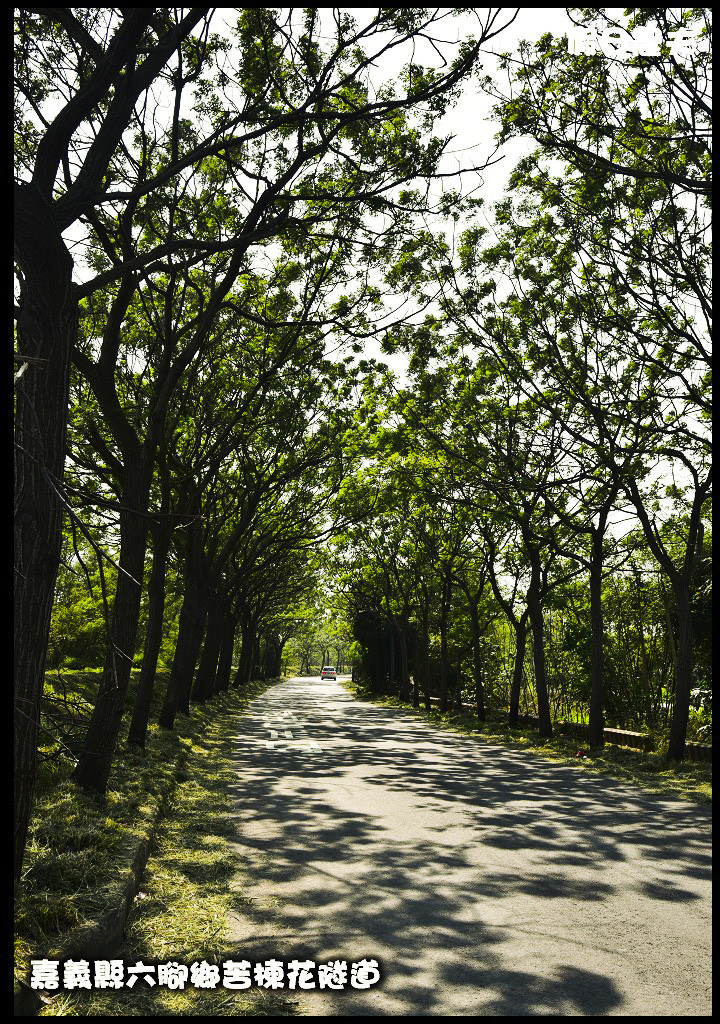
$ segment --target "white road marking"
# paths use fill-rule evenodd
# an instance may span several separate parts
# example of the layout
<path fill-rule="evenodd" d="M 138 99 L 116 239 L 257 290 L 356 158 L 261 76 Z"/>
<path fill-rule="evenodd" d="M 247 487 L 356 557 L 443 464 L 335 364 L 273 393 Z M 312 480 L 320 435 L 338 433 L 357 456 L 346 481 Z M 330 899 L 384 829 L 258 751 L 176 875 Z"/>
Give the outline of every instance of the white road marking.
<path fill-rule="evenodd" d="M 270 739 L 265 740 L 265 749 L 282 751 L 301 750 L 307 752 L 322 752 L 322 747 L 314 740 L 308 738 L 304 724 L 300 722 L 292 710 L 279 708 L 275 710 L 267 711 L 260 717 L 261 727 L 269 731 Z"/>

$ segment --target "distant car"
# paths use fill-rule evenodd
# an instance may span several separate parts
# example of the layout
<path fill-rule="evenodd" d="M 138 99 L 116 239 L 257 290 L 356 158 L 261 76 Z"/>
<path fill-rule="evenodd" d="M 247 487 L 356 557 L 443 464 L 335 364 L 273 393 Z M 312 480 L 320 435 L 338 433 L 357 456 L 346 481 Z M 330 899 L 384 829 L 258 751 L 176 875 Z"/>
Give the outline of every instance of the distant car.
<path fill-rule="evenodd" d="M 331 666 L 324 666 L 321 671 L 320 678 L 323 679 L 329 679 L 336 680 L 336 671 L 335 667 Z"/>

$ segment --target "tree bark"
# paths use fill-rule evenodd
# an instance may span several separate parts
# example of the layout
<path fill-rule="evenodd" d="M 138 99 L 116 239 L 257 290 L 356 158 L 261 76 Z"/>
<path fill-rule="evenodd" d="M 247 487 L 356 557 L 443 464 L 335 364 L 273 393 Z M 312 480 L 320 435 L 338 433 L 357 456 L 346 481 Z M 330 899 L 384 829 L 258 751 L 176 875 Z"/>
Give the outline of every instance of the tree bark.
<path fill-rule="evenodd" d="M 515 633 L 515 656 L 512 682 L 511 687 L 508 721 L 510 725 L 517 726 L 518 722 L 520 698 L 524 668 L 528 629 L 527 624 L 530 611 L 526 608 L 520 619 L 513 620 L 513 625 Z"/>
<path fill-rule="evenodd" d="M 248 682 L 258 679 L 258 661 L 260 646 L 260 639 L 257 633 L 256 626 L 254 623 L 251 634 L 252 640 L 250 651 Z"/>
<path fill-rule="evenodd" d="M 201 579 L 202 535 L 200 521 L 195 519 L 188 527 L 183 578 L 184 597 L 179 619 L 178 636 L 171 672 L 159 720 L 161 727 L 172 730 L 183 696 L 189 693 L 202 635 L 204 616 L 201 598 Z"/>
<path fill-rule="evenodd" d="M 223 635 L 221 643 L 215 686 L 215 694 L 229 690 L 235 634 L 235 622 L 230 614 L 226 613 L 223 620 Z"/>
<path fill-rule="evenodd" d="M 423 668 L 423 695 L 427 712 L 431 711 L 430 686 L 430 651 L 429 628 L 429 605 L 427 591 L 423 584 L 423 601 L 421 607 L 422 650 Z"/>
<path fill-rule="evenodd" d="M 253 677 L 254 657 L 257 640 L 255 623 L 249 613 L 245 613 L 241 621 L 242 641 L 240 661 L 234 682 L 234 686 L 241 687 L 247 685 Z"/>
<path fill-rule="evenodd" d="M 678 627 L 676 668 L 675 675 L 675 699 L 671 724 L 667 759 L 671 761 L 680 761 L 684 759 L 692 680 L 692 653 L 693 631 L 689 587 L 686 579 L 678 573 L 671 581 L 676 602 L 676 610 Z"/>
<path fill-rule="evenodd" d="M 190 707 L 191 693 L 196 667 L 200 656 L 207 625 L 208 611 L 208 603 L 206 594 L 199 595 L 196 617 L 189 636 L 187 649 L 188 653 L 186 666 L 181 674 L 178 697 L 177 713 L 189 716 L 191 712 Z"/>
<path fill-rule="evenodd" d="M 153 455 L 145 448 L 139 448 L 134 458 L 128 459 L 124 472 L 121 502 L 123 509 L 120 514 L 121 553 L 109 640 L 109 646 L 96 703 L 90 722 L 83 749 L 73 774 L 74 781 L 82 788 L 101 793 L 106 790 L 125 706 L 125 698 L 130 678 L 137 635 L 148 530 L 147 514 L 153 466 Z"/>
<path fill-rule="evenodd" d="M 164 620 L 165 598 L 165 582 L 171 531 L 166 519 L 153 526 L 154 543 L 153 560 L 149 586 L 148 622 L 140 676 L 128 738 L 128 743 L 144 748 L 159 654 L 161 646 Z"/>
<path fill-rule="evenodd" d="M 475 685 L 476 703 L 476 717 L 481 723 L 486 720 L 484 693 L 482 674 L 482 660 L 480 650 L 480 635 L 478 605 L 468 597 L 470 613 L 472 647 L 473 653 L 473 672 Z"/>
<path fill-rule="evenodd" d="M 528 545 L 528 551 L 531 567 L 531 580 L 528 592 L 528 606 L 533 638 L 533 662 L 535 673 L 535 686 L 538 705 L 539 731 L 540 738 L 548 738 L 552 736 L 552 726 L 548 696 L 545 657 L 545 638 L 544 619 L 540 595 L 541 577 L 542 572 L 538 547 Z"/>
<path fill-rule="evenodd" d="M 20 877 L 32 804 L 36 769 L 37 740 L 46 655 L 54 591 L 62 544 L 63 507 L 53 487 L 62 480 L 64 466 L 71 352 L 77 332 L 77 304 L 72 295 L 72 261 L 48 204 L 30 183 L 15 184 L 15 256 L 24 281 L 16 333 L 19 354 L 47 362 L 27 365 L 16 385 L 14 480 L 14 662 L 15 684 L 14 729 L 14 877 Z"/>
<path fill-rule="evenodd" d="M 459 647 L 456 654 L 455 669 L 455 673 L 456 677 L 455 682 L 455 696 L 456 708 L 458 712 L 462 712 L 462 683 L 461 668 L 462 656 Z"/>
<path fill-rule="evenodd" d="M 406 632 L 402 627 L 399 632 L 400 664 L 400 675 L 401 673 L 400 688 L 402 699 L 406 699 L 410 692 L 410 684 L 408 658 L 408 649 Z"/>
<path fill-rule="evenodd" d="M 440 629 L 440 709 L 442 713 L 448 710 L 448 648 L 447 644 L 448 624 L 451 595 L 451 585 L 446 581 L 443 586 L 441 604 Z"/>
<path fill-rule="evenodd" d="M 216 591 L 212 589 L 209 595 L 207 625 L 204 644 L 191 696 L 193 702 L 203 703 L 214 695 L 218 661 L 223 634 L 224 618 L 222 611 L 222 602 Z"/>

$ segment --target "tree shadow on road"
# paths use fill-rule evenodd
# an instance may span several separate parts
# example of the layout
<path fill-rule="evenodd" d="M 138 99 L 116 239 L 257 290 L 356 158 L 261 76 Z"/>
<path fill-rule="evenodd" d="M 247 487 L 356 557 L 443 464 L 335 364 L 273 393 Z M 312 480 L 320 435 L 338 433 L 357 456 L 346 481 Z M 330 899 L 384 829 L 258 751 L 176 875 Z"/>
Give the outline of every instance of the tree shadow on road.
<path fill-rule="evenodd" d="M 334 688 L 323 697 L 316 685 L 305 681 L 268 691 L 262 699 L 262 714 L 244 719 L 236 756 L 238 776 L 231 791 L 237 808 L 238 850 L 246 868 L 241 874 L 235 956 L 251 959 L 293 955 L 315 960 L 381 957 L 387 977 L 377 990 L 336 992 L 325 996 L 328 1015 L 622 1015 L 627 996 L 612 972 L 625 956 L 634 964 L 633 943 L 667 906 L 701 901 L 709 865 L 709 809 L 656 797 L 542 758 L 429 728 L 398 710 L 359 703 Z M 267 714 L 289 705 L 321 752 L 265 747 Z"/>

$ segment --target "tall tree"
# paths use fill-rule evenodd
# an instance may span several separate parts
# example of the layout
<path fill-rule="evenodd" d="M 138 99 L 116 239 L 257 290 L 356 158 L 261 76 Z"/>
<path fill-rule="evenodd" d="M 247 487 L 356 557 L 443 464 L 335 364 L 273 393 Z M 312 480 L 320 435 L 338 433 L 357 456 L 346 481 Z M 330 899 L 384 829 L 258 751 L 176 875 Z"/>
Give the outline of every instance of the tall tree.
<path fill-rule="evenodd" d="M 221 66 L 228 44 L 210 32 L 208 9 L 196 9 L 178 20 L 167 9 L 107 13 L 26 9 L 19 14 L 21 158 L 16 245 L 24 278 L 19 335 L 27 357 L 46 358 L 30 339 L 30 319 L 24 321 L 49 276 L 30 267 L 32 209 L 51 207 L 59 246 L 65 248 L 59 232 L 84 218 L 105 252 L 105 263 L 96 263 L 96 276 L 71 294 L 69 260 L 56 259 L 55 267 L 64 267 L 70 315 L 48 309 L 48 337 L 63 322 L 61 353 L 53 355 L 52 376 L 60 382 L 59 399 L 42 420 L 44 429 L 62 444 L 70 351 L 73 343 L 73 299 L 117 282 L 113 314 L 121 318 L 134 275 L 162 270 L 171 256 L 188 266 L 210 255 L 228 255 L 221 279 L 227 292 L 249 246 L 290 227 L 302 233 L 307 224 L 336 226 L 337 214 L 327 201 L 335 197 L 348 211 L 354 203 L 372 201 L 381 209 L 392 183 L 411 179 L 417 171 L 431 172 L 443 143 L 422 141 L 404 112 L 423 102 L 436 114 L 475 62 L 481 42 L 499 31 L 498 14 L 490 13 L 477 38 L 439 73 L 412 65 L 403 94 L 370 99 L 363 77 L 377 55 L 407 45 L 436 20 L 418 13 L 381 12 L 362 29 L 344 14 L 334 17 L 335 41 L 325 52 L 319 39 L 325 32 L 315 11 L 281 25 L 272 11 L 245 11 L 240 14 L 235 38 L 240 51 L 234 76 Z M 236 234 L 214 234 L 217 219 L 189 218 L 169 236 L 155 240 L 147 233 L 138 247 L 130 225 L 146 224 L 171 189 L 180 195 L 191 171 L 211 163 L 244 196 L 242 224 Z M 155 82 L 170 90 L 169 123 L 154 134 L 157 109 Z M 124 674 L 133 632 L 129 624 L 115 645 L 124 650 L 112 672 Z M 381 160 L 364 129 L 381 122 L 393 128 L 375 137 L 383 142 Z M 84 758 L 77 777 L 84 784 L 102 788 L 102 771 L 97 777 Z M 30 575 L 48 603 L 53 581 L 36 572 Z M 59 537 L 57 526 L 47 515 L 37 530 L 38 536 Z M 45 650 L 41 637 L 25 645 L 25 629 L 15 629 L 22 649 Z M 181 115 L 191 92 L 195 101 L 195 127 Z M 210 320 L 225 293 L 221 289 L 203 312 Z M 64 109 L 52 120 L 46 115 L 60 94 Z M 27 391 L 25 407 L 38 410 L 41 399 Z M 25 556 L 17 579 L 29 577 Z M 362 191 L 353 184 L 358 174 L 364 179 Z M 33 670 L 35 696 L 41 672 Z M 51 470 L 59 481 L 61 460 Z M 134 617 L 128 603 L 127 624 Z M 58 76 L 57 54 L 63 54 Z"/>
<path fill-rule="evenodd" d="M 120 20 L 111 10 L 58 9 L 46 10 L 18 9 L 16 33 L 16 145 L 18 172 L 15 188 L 15 253 L 20 283 L 17 335 L 18 355 L 34 361 L 17 389 L 15 469 L 15 876 L 21 871 L 34 780 L 39 708 L 52 600 L 62 536 L 62 505 L 60 490 L 64 467 L 70 361 L 77 330 L 77 297 L 72 284 L 73 257 L 62 233 L 105 199 L 108 171 L 138 102 L 208 11 L 193 8 L 174 24 L 165 9 L 129 9 Z"/>

